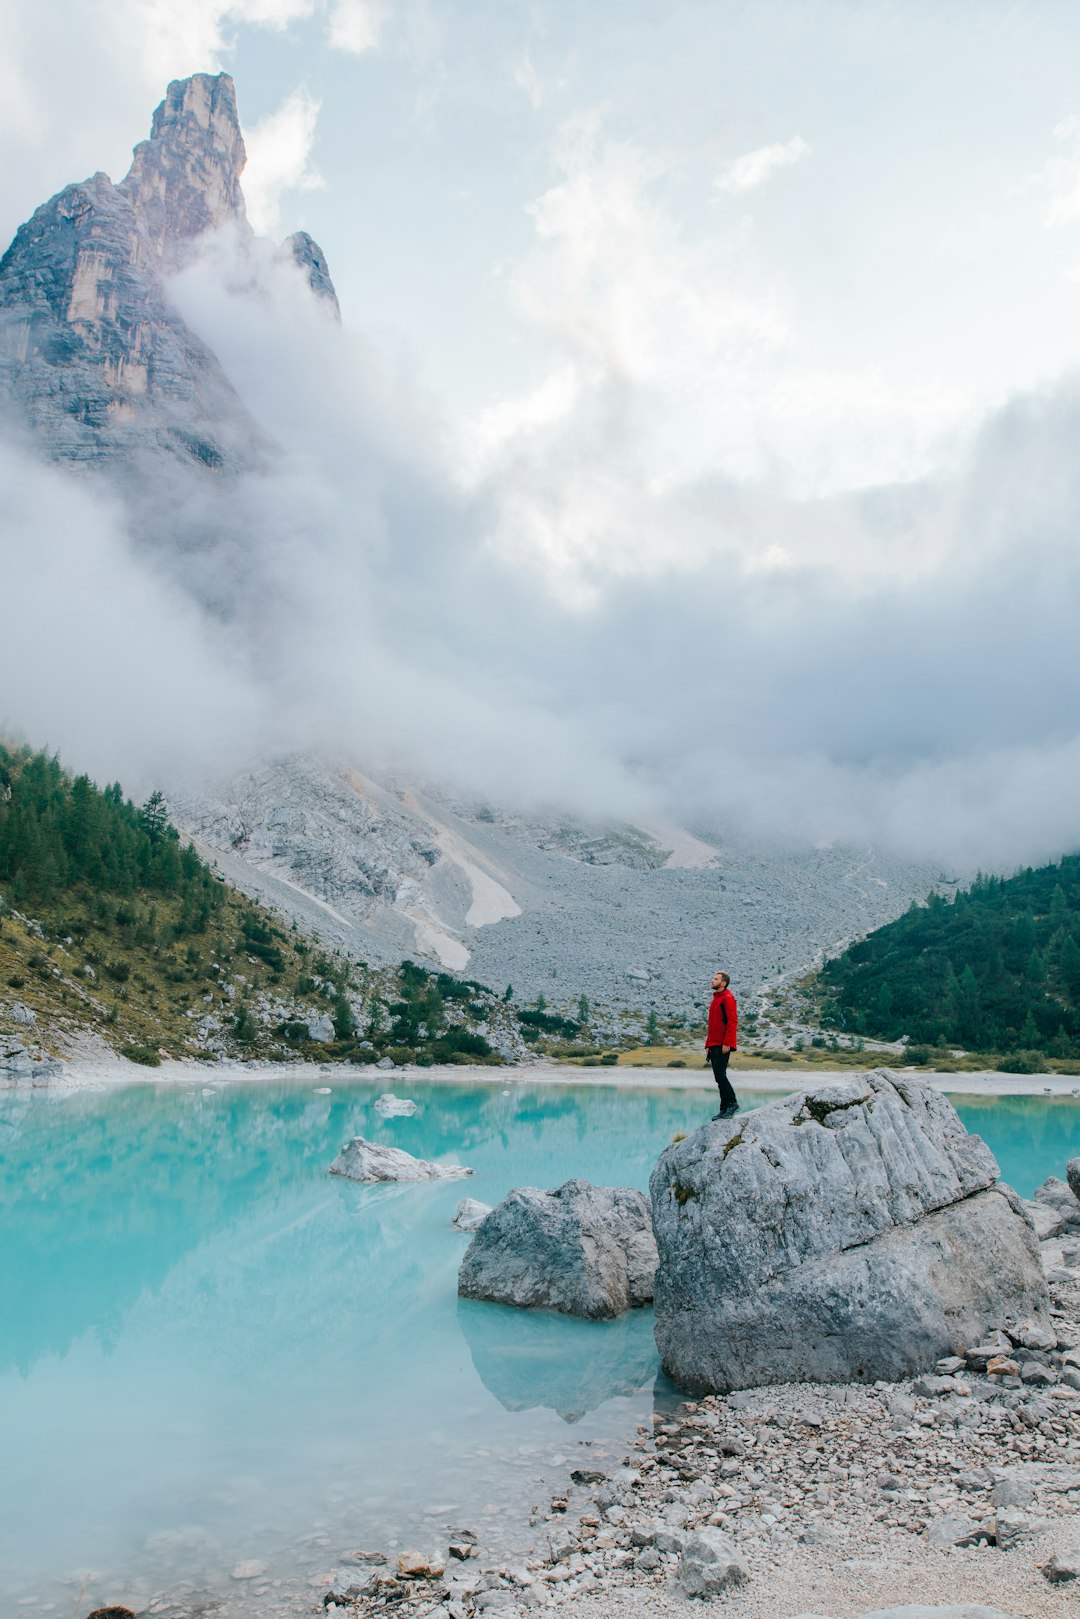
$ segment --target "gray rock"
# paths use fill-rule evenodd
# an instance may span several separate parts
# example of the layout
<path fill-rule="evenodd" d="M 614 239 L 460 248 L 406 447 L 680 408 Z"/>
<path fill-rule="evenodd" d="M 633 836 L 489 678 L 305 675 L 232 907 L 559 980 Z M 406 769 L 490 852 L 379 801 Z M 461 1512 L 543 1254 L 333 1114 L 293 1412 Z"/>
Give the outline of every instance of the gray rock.
<path fill-rule="evenodd" d="M 1069 1160 L 1066 1167 L 1066 1178 L 1068 1187 L 1076 1198 L 1080 1201 L 1080 1155 Z"/>
<path fill-rule="evenodd" d="M 552 1192 L 529 1187 L 514 1189 L 485 1219 L 464 1256 L 459 1272 L 458 1291 L 463 1297 L 486 1299 L 526 1308 L 544 1308 L 595 1319 L 609 1318 L 650 1302 L 657 1256 L 647 1201 L 639 1191 L 623 1188 L 594 1187 L 584 1180 L 572 1180 Z"/>
<path fill-rule="evenodd" d="M 1002 1509 L 1031 1507 L 1035 1501 L 1035 1490 L 1030 1483 L 1020 1477 L 1007 1477 L 996 1484 L 992 1492 L 992 1501 L 995 1508 Z"/>
<path fill-rule="evenodd" d="M 10 1017 L 14 1023 L 24 1026 L 34 1026 L 37 1021 L 37 1014 L 30 1008 L 21 1003 L 16 1002 L 10 1009 Z"/>
<path fill-rule="evenodd" d="M 748 1571 L 738 1559 L 734 1542 L 718 1528 L 704 1527 L 690 1536 L 681 1553 L 677 1576 L 678 1584 L 686 1595 L 692 1597 L 709 1597 L 720 1594 L 744 1583 L 749 1579 Z"/>
<path fill-rule="evenodd" d="M 1002 1550 L 1010 1550 L 1024 1540 L 1032 1538 L 1041 1533 L 1048 1527 L 1047 1520 L 1036 1518 L 1020 1508 L 1007 1508 L 996 1513 L 995 1530 L 997 1546 Z"/>
<path fill-rule="evenodd" d="M 378 1069 L 387 1070 L 391 1069 L 395 1066 L 393 1059 L 384 1056 L 378 1060 L 375 1065 Z"/>
<path fill-rule="evenodd" d="M 940 1547 L 967 1547 L 975 1545 L 981 1540 L 989 1539 L 991 1531 L 985 1529 L 977 1522 L 960 1514 L 946 1513 L 932 1520 L 925 1531 L 926 1539 L 933 1545 Z"/>
<path fill-rule="evenodd" d="M 1036 1202 L 1052 1210 L 1060 1216 L 1065 1231 L 1080 1230 L 1080 1200 L 1069 1184 L 1057 1177 L 1051 1175 L 1035 1192 L 1034 1197 Z"/>
<path fill-rule="evenodd" d="M 968 1134 L 946 1097 L 921 1082 L 881 1070 L 816 1086 L 736 1120 L 709 1123 L 662 1153 L 650 1182 L 660 1262 L 656 1282 L 656 1338 L 665 1372 L 687 1392 L 725 1391 L 775 1382 L 900 1380 L 931 1368 L 960 1342 L 976 1342 L 1006 1317 L 1045 1318 L 1049 1303 L 1034 1234 L 1014 1205 L 1014 1194 L 997 1184 L 997 1164 L 981 1139 Z"/>
<path fill-rule="evenodd" d="M 1041 1571 L 1049 1583 L 1064 1583 L 1080 1579 L 1080 1543 L 1075 1546 L 1062 1549 L 1058 1549 L 1042 1567 Z"/>
<path fill-rule="evenodd" d="M 458 1205 L 451 1223 L 460 1231 L 471 1232 L 476 1231 L 491 1211 L 491 1206 L 473 1198 L 464 1198 Z"/>
<path fill-rule="evenodd" d="M 401 1149 L 357 1137 L 345 1144 L 329 1168 L 329 1173 L 364 1182 L 416 1182 L 459 1178 L 473 1174 L 473 1169 L 458 1165 L 446 1165 L 416 1158 Z"/>
<path fill-rule="evenodd" d="M 332 1017 L 325 1012 L 308 1021 L 309 1040 L 318 1043 L 329 1043 L 334 1041 L 336 1037 Z"/>
<path fill-rule="evenodd" d="M 1021 1200 L 1024 1213 L 1031 1223 L 1040 1242 L 1048 1241 L 1062 1234 L 1066 1228 L 1066 1221 L 1058 1209 L 1033 1200 Z"/>

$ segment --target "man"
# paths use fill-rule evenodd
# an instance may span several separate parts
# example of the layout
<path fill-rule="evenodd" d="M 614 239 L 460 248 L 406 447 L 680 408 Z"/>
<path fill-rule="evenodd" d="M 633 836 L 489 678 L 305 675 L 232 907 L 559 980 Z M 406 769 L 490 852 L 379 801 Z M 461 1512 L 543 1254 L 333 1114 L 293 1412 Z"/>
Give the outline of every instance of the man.
<path fill-rule="evenodd" d="M 730 1057 L 737 1044 L 737 1003 L 729 988 L 730 974 L 719 970 L 712 978 L 713 997 L 709 1008 L 705 1046 L 718 1088 L 721 1107 L 714 1119 L 727 1119 L 739 1112 L 739 1104 L 727 1073 Z"/>

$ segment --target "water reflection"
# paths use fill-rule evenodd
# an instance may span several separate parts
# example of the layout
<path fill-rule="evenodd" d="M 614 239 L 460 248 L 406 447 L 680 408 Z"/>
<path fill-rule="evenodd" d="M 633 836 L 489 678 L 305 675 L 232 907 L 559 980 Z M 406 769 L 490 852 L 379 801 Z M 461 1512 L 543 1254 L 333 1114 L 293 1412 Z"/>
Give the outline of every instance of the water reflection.
<path fill-rule="evenodd" d="M 547 1407 L 571 1425 L 612 1398 L 631 1395 L 656 1378 L 658 1359 L 653 1337 L 652 1309 L 635 1310 L 609 1322 L 584 1321 L 544 1311 L 521 1311 L 510 1306 L 458 1299 L 457 1320 L 469 1347 L 473 1364 L 485 1386 L 508 1412 Z"/>

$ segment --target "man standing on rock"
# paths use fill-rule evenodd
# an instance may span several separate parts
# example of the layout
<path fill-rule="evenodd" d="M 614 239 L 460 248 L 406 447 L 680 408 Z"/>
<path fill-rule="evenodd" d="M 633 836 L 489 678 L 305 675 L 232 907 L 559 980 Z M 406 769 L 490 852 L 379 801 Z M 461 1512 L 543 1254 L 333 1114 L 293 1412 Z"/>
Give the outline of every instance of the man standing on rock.
<path fill-rule="evenodd" d="M 731 975 L 719 970 L 712 978 L 713 997 L 709 1008 L 705 1044 L 707 1056 L 713 1071 L 720 1097 L 720 1110 L 713 1118 L 724 1119 L 734 1116 L 739 1110 L 739 1104 L 727 1073 L 730 1057 L 737 1044 L 737 1003 L 729 987 Z"/>

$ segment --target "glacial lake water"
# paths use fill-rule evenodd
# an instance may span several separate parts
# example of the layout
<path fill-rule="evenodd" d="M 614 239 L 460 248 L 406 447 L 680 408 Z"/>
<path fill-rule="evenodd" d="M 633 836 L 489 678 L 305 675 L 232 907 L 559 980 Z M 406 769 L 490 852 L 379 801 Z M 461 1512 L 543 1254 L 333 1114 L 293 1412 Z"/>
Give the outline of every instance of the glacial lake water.
<path fill-rule="evenodd" d="M 447 1524 L 473 1527 L 487 1547 L 519 1548 L 531 1503 L 545 1504 L 568 1467 L 621 1455 L 627 1435 L 675 1392 L 659 1377 L 648 1310 L 599 1325 L 456 1299 L 456 1269 L 468 1239 L 449 1224 L 463 1194 L 494 1204 L 513 1184 L 557 1185 L 571 1176 L 642 1187 L 662 1146 L 707 1118 L 714 1103 L 707 1091 L 408 1082 L 417 1115 L 384 1119 L 371 1106 L 384 1086 L 316 1074 L 266 1084 L 138 1085 L 112 1092 L 6 1094 L 0 1101 L 0 1613 L 83 1614 L 98 1602 L 128 1600 L 133 1607 L 185 1580 L 225 1601 L 221 1616 L 314 1612 L 318 1580 L 353 1549 L 444 1545 Z M 1005 1177 L 1025 1195 L 1080 1150 L 1080 1103 L 1070 1098 L 957 1098 L 959 1112 L 996 1152 Z M 339 1146 L 355 1133 L 474 1167 L 472 1179 L 427 1185 L 363 1187 L 325 1173 Z M 266 1564 L 266 1575 L 239 1583 L 229 1570 L 247 1560 Z"/>

